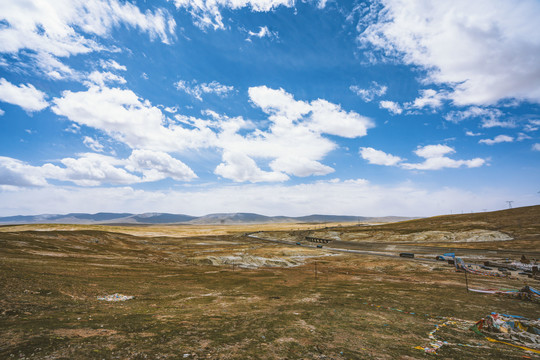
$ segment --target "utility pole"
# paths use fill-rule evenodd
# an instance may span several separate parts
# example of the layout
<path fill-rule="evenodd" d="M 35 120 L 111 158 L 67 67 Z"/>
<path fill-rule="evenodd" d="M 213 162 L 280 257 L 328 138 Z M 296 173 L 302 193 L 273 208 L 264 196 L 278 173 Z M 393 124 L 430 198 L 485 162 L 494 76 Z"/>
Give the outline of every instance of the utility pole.
<path fill-rule="evenodd" d="M 515 201 L 506 201 L 506 202 L 508 205 L 509 209 L 512 209 L 512 203 Z"/>

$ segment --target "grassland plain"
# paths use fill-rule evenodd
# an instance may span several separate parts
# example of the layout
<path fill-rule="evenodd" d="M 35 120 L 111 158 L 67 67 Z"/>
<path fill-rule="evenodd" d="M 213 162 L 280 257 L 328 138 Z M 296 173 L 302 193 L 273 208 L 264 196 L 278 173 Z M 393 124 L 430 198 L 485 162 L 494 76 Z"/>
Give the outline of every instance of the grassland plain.
<path fill-rule="evenodd" d="M 33 359 L 420 359 L 433 357 L 414 347 L 430 345 L 428 334 L 442 321 L 439 316 L 458 318 L 463 322 L 440 328 L 436 338 L 450 342 L 439 350 L 438 358 L 521 359 L 535 354 L 501 344 L 491 343 L 467 329 L 469 325 L 493 311 L 535 318 L 540 317 L 539 304 L 503 297 L 466 293 L 462 275 L 445 264 L 416 262 L 400 259 L 330 253 L 324 249 L 302 248 L 244 237 L 243 232 L 255 231 L 252 226 L 221 229 L 217 234 L 209 228 L 199 236 L 175 235 L 171 227 L 149 229 L 137 228 L 138 234 L 130 234 L 117 227 L 76 227 L 54 228 L 25 226 L 0 228 L 0 358 Z M 483 214 L 485 225 L 510 234 L 516 240 L 481 244 L 489 247 L 515 242 L 522 248 L 537 250 L 538 217 L 517 217 Z M 443 225 L 448 219 L 440 221 L 425 219 L 387 226 L 383 231 L 408 231 L 406 227 L 432 230 L 465 229 L 456 223 Z M 471 275 L 471 282 L 478 287 L 518 288 L 531 280 L 495 278 Z M 247 259 L 283 259 L 297 266 L 239 267 Z M 133 300 L 122 302 L 99 301 L 97 297 L 115 293 L 135 296 Z M 344 232 L 365 231 L 364 227 L 352 227 Z M 224 260 L 213 266 L 208 258 Z M 294 228 L 280 228 L 289 235 Z M 463 217 L 468 222 L 478 221 Z"/>

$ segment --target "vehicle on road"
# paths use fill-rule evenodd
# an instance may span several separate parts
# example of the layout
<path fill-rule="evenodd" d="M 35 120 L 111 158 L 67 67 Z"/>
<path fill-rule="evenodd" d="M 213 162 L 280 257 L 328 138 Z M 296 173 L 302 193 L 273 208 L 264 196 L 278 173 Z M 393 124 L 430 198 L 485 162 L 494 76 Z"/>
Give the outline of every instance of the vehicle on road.
<path fill-rule="evenodd" d="M 455 253 L 444 253 L 446 254 L 436 256 L 436 260 L 440 261 L 444 261 L 453 260 L 455 259 Z"/>

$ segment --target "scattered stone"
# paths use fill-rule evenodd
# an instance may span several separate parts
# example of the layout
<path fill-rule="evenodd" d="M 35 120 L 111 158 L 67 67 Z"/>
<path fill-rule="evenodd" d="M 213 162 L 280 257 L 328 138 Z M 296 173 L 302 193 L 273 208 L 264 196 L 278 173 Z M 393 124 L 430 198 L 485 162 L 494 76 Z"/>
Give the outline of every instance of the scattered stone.
<path fill-rule="evenodd" d="M 118 293 L 115 293 L 115 294 L 103 296 L 99 296 L 98 295 L 97 300 L 114 302 L 131 300 L 132 298 L 133 300 L 134 296 L 123 295 Z"/>

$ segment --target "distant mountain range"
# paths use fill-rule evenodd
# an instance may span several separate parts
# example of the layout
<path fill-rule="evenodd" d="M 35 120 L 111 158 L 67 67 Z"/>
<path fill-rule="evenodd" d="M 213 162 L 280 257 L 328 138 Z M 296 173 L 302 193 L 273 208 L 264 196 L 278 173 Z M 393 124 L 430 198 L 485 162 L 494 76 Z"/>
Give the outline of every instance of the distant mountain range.
<path fill-rule="evenodd" d="M 253 224 L 276 223 L 313 223 L 336 222 L 394 222 L 407 220 L 411 218 L 393 216 L 383 217 L 369 217 L 349 216 L 327 215 L 313 215 L 298 217 L 276 216 L 267 216 L 251 213 L 225 213 L 211 214 L 199 217 L 191 216 L 182 214 L 160 213 L 146 213 L 142 214 L 122 213 L 98 213 L 94 214 L 80 213 L 70 213 L 68 214 L 47 214 L 37 215 L 0 217 L 0 224 L 37 224 L 42 223 L 49 224 L 53 223 L 72 224 L 187 224 L 206 224 L 210 225 L 217 224 Z"/>

